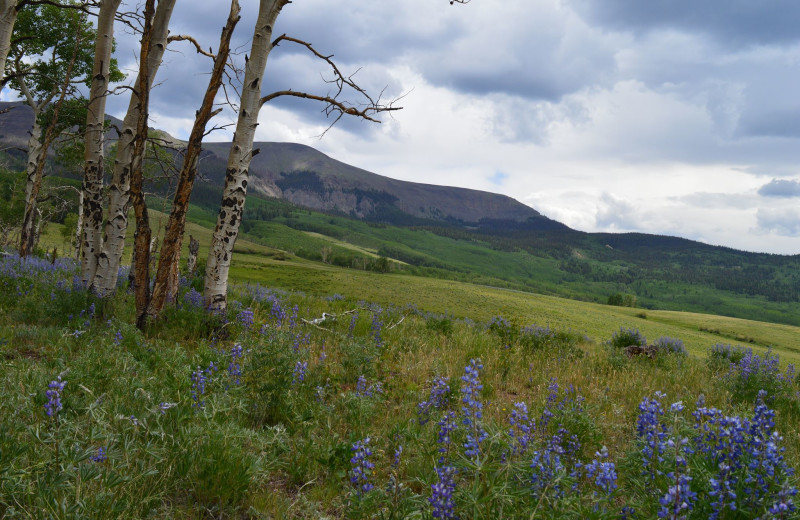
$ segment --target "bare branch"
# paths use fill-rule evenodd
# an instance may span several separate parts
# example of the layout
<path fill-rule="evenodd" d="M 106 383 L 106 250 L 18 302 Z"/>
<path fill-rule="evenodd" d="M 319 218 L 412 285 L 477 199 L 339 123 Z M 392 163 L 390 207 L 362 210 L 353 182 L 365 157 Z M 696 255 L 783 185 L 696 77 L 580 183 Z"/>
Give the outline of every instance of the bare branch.
<path fill-rule="evenodd" d="M 310 43 L 283 34 L 272 42 L 273 47 L 277 46 L 284 41 L 296 43 L 307 48 L 313 55 L 327 63 L 333 71 L 334 78 L 325 82 L 335 86 L 335 93 L 331 95 L 317 95 L 291 90 L 277 91 L 261 98 L 262 105 L 276 98 L 283 96 L 290 96 L 319 101 L 326 103 L 325 113 L 328 117 L 335 116 L 332 126 L 345 115 L 355 116 L 373 122 L 379 123 L 381 121 L 372 116 L 377 113 L 394 111 L 403 109 L 394 105 L 401 97 L 384 104 L 381 99 L 383 92 L 377 98 L 373 98 L 367 91 L 355 82 L 354 77 L 358 71 L 346 77 L 332 59 L 334 55 L 325 55 L 316 50 Z M 340 96 L 346 88 L 352 89 L 363 97 L 366 101 L 358 107 L 341 100 Z"/>
<path fill-rule="evenodd" d="M 168 37 L 168 43 L 179 41 L 187 41 L 191 43 L 195 48 L 198 53 L 211 58 L 214 59 L 217 57 L 211 52 L 211 49 L 208 51 L 203 50 L 201 46 L 197 40 L 191 36 L 187 35 L 172 35 Z"/>

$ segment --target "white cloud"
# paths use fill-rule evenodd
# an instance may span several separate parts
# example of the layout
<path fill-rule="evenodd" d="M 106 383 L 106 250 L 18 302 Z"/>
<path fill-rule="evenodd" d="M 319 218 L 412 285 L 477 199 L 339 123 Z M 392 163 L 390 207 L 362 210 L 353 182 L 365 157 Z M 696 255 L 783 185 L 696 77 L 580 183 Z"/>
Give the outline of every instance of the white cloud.
<path fill-rule="evenodd" d="M 321 51 L 334 54 L 346 71 L 364 67 L 357 77 L 373 91 L 389 85 L 388 95 L 409 92 L 402 102 L 404 109 L 378 125 L 347 121 L 317 140 L 328 124 L 318 105 L 288 101 L 263 108 L 256 139 L 299 142 L 314 146 L 337 159 L 387 176 L 415 181 L 503 192 L 570 226 L 587 231 L 625 230 L 677 235 L 743 249 L 790 253 L 800 253 L 790 208 L 767 206 L 757 192 L 771 178 L 795 179 L 800 173 L 800 108 L 795 91 L 800 81 L 800 40 L 796 28 L 800 5 L 782 0 L 777 7 L 747 0 L 735 11 L 728 2 L 658 2 L 654 5 L 628 0 L 512 0 L 452 6 L 445 0 L 409 0 L 390 6 L 367 0 L 310 0 L 288 4 L 274 29 L 311 41 Z M 177 47 L 160 72 L 153 98 L 153 123 L 185 139 L 205 86 L 208 61 L 187 47 Z M 296 48 L 282 44 L 269 59 L 266 82 L 269 88 L 322 89 L 320 65 Z M 198 0 L 177 6 L 172 33 L 193 33 L 207 46 L 215 47 L 228 6 L 211 0 Z M 245 4 L 236 44 L 243 50 L 252 29 L 255 4 Z M 135 64 L 135 37 L 120 36 L 121 62 Z M 109 101 L 109 111 L 118 117 L 128 104 L 126 96 Z M 212 136 L 216 141 L 230 137 L 229 131 Z M 232 120 L 230 112 L 219 121 Z"/>

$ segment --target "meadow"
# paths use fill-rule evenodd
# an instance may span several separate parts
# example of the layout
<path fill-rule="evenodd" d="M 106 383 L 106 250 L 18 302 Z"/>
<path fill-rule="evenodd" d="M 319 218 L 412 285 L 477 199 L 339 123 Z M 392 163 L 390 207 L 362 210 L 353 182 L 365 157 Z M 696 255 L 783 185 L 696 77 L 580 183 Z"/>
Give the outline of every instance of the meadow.
<path fill-rule="evenodd" d="M 122 286 L 114 298 L 101 302 L 75 282 L 75 265 L 67 259 L 22 261 L 10 254 L 0 260 L 0 361 L 0 517 L 9 518 L 795 518 L 796 468 L 800 462 L 800 401 L 793 367 L 799 347 L 796 327 L 699 314 L 621 308 L 402 274 L 364 272 L 311 262 L 243 241 L 238 246 L 229 314 L 214 317 L 203 310 L 198 291 L 203 280 L 185 274 L 177 305 L 143 334 L 133 327 L 133 299 Z M 203 239 L 202 227 L 188 230 Z"/>

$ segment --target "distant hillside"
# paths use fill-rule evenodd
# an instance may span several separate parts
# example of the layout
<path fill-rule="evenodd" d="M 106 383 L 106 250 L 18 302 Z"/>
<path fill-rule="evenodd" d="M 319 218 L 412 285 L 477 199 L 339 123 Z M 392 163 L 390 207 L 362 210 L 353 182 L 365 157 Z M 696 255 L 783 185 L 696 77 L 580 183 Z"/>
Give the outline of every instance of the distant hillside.
<path fill-rule="evenodd" d="M 254 145 L 260 151 L 251 163 L 250 186 L 253 193 L 285 199 L 295 204 L 314 209 L 345 214 L 358 218 L 397 224 L 419 224 L 425 221 L 434 221 L 476 226 L 482 222 L 513 222 L 530 230 L 568 230 L 566 226 L 545 217 L 532 208 L 504 195 L 468 189 L 424 184 L 395 180 L 340 162 L 308 146 L 298 144 L 261 142 Z M 32 112 L 25 104 L 17 103 L 0 103 L 0 111 L 9 110 L 0 115 L 0 145 L 5 147 L 25 148 L 32 121 Z M 222 186 L 230 143 L 205 143 L 200 171 L 215 186 Z M 113 140 L 115 133 L 111 130 L 108 137 Z M 111 118 L 113 124 L 119 125 L 119 120 Z"/>
<path fill-rule="evenodd" d="M 369 220 L 378 220 L 398 224 L 414 223 L 415 219 L 446 221 L 468 225 L 490 220 L 524 223 L 528 230 L 567 230 L 566 226 L 545 217 L 535 210 L 507 196 L 475 190 L 408 182 L 388 178 L 338 161 L 310 147 L 301 144 L 259 142 L 253 146 L 260 150 L 251 163 L 251 186 L 255 192 L 267 196 L 283 198 L 293 203 L 318 210 L 338 212 Z M 230 145 L 226 143 L 206 143 L 203 150 L 224 162 Z"/>

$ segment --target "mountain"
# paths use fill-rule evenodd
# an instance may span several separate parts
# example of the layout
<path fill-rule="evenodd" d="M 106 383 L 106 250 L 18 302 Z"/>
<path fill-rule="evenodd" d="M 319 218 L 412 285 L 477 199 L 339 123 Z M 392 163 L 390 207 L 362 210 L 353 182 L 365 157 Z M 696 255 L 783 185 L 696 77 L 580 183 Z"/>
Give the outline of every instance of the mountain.
<path fill-rule="evenodd" d="M 392 179 L 340 162 L 308 146 L 291 143 L 258 142 L 254 146 L 259 152 L 253 159 L 250 169 L 250 191 L 260 195 L 285 199 L 295 204 L 313 209 L 343 214 L 362 219 L 398 224 L 417 224 L 435 222 L 444 222 L 473 226 L 489 222 L 508 222 L 532 230 L 567 230 L 567 227 L 542 215 L 534 209 L 506 196 L 482 191 L 409 182 Z M 0 103 L 0 146 L 7 148 L 26 148 L 27 132 L 32 124 L 32 110 L 22 103 Z M 230 143 L 204 142 L 200 173 L 215 186 L 222 186 Z M 111 118 L 111 124 L 119 126 L 120 120 Z M 108 135 L 110 142 L 115 134 L 113 130 Z"/>
<path fill-rule="evenodd" d="M 520 224 L 531 230 L 567 230 L 567 227 L 542 215 L 532 208 L 504 195 L 475 190 L 402 181 L 389 178 L 338 161 L 308 146 L 291 143 L 258 142 L 253 145 L 259 152 L 253 159 L 250 170 L 250 188 L 256 193 L 266 196 L 283 198 L 295 204 L 313 209 L 346 214 L 362 219 L 384 221 L 395 224 L 411 224 L 422 220 L 451 222 L 469 226 L 488 221 L 508 221 Z M 229 143 L 205 143 L 205 161 L 213 160 L 215 172 L 225 172 L 218 166 L 226 161 Z M 203 170 L 212 170 L 207 163 Z M 214 172 L 209 171 L 213 183 Z"/>

